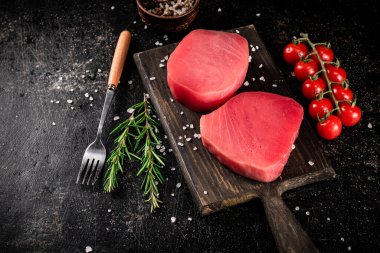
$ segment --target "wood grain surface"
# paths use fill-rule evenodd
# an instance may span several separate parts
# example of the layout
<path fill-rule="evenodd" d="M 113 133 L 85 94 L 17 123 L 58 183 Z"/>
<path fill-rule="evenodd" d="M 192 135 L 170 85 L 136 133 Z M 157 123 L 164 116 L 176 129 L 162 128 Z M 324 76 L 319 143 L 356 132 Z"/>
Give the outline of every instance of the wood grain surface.
<path fill-rule="evenodd" d="M 203 147 L 200 139 L 194 138 L 194 134 L 198 134 L 200 114 L 191 111 L 184 106 L 177 102 L 173 101 L 166 79 L 166 68 L 159 67 L 160 62 L 173 51 L 177 44 L 172 44 L 166 46 L 134 54 L 134 58 L 146 89 L 150 95 L 180 166 L 195 201 L 202 214 L 207 214 L 263 195 L 263 191 L 268 190 L 267 184 L 247 179 L 232 172 L 224 166 L 211 154 Z M 314 131 L 307 120 L 303 120 L 295 146 L 280 178 L 269 185 L 278 190 L 280 194 L 287 190 L 331 177 L 335 175 L 334 171 L 329 162 L 323 154 L 317 143 Z M 249 25 L 231 31 L 238 32 L 247 39 L 254 49 L 250 49 L 251 60 L 246 79 L 251 85 L 242 87 L 238 92 L 247 91 L 266 91 L 292 97 L 292 94 L 253 25 Z M 192 138 L 189 142 L 185 141 L 185 136 Z M 190 123 L 194 125 L 194 129 L 189 128 Z"/>

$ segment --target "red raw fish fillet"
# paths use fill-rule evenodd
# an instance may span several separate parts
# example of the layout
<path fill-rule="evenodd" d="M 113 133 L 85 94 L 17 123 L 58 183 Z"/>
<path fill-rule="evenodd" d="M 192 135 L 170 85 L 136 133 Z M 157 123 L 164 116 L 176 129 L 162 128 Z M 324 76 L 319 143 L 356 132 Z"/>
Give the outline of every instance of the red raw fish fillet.
<path fill-rule="evenodd" d="M 174 98 L 192 110 L 197 112 L 214 110 L 228 100 L 238 89 L 242 84 L 245 78 L 248 67 L 249 50 L 247 40 L 239 34 L 208 30 L 194 30 L 187 35 L 179 44 L 170 56 L 167 65 L 167 79 L 169 87 Z"/>
<path fill-rule="evenodd" d="M 303 116 L 303 107 L 294 100 L 290 98 L 271 93 L 261 92 L 244 92 L 234 97 L 222 106 L 209 114 L 202 116 L 200 120 L 200 126 L 203 145 L 213 154 L 217 157 L 220 162 L 226 165 L 235 172 L 241 175 L 258 181 L 267 182 L 273 181 L 280 176 L 292 150 L 292 145 L 297 137 L 300 126 Z"/>

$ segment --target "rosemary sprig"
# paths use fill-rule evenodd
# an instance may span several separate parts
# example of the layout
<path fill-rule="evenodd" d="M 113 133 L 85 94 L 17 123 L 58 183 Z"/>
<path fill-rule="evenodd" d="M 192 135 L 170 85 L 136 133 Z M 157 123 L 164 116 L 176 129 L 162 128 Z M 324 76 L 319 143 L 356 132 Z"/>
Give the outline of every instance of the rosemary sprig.
<path fill-rule="evenodd" d="M 156 152 L 156 146 L 161 143 L 157 135 L 158 131 L 158 122 L 152 116 L 153 109 L 148 99 L 148 95 L 144 95 L 144 100 L 132 106 L 134 111 L 130 117 L 115 128 L 110 134 L 120 134 L 115 140 L 116 146 L 107 161 L 109 167 L 108 168 L 105 176 L 104 189 L 107 192 L 111 192 L 118 186 L 117 179 L 117 174 L 123 172 L 123 163 L 126 157 L 130 160 L 134 158 L 140 161 L 140 167 L 137 173 L 138 176 L 143 174 L 144 178 L 141 187 L 144 191 L 144 195 L 147 197 L 146 202 L 150 203 L 152 212 L 157 208 L 161 202 L 159 198 L 158 183 L 163 183 L 164 179 L 159 169 L 165 165 L 163 157 Z"/>

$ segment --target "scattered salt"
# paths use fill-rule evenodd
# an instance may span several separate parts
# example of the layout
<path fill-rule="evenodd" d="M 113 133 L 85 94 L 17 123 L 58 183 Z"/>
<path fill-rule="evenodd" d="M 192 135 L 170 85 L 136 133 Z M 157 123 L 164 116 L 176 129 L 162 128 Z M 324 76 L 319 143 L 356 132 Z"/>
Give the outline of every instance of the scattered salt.
<path fill-rule="evenodd" d="M 171 217 L 171 221 L 173 224 L 176 220 L 176 218 L 175 217 Z"/>
<path fill-rule="evenodd" d="M 259 50 L 259 46 L 256 45 L 256 50 Z"/>
<path fill-rule="evenodd" d="M 182 129 L 185 130 L 188 128 L 185 126 L 183 126 Z"/>
<path fill-rule="evenodd" d="M 241 32 L 239 30 L 235 30 L 237 31 L 235 32 L 239 34 Z"/>
<path fill-rule="evenodd" d="M 223 10 L 220 8 L 219 7 L 217 11 L 220 12 Z"/>
<path fill-rule="evenodd" d="M 371 123 L 369 123 L 368 126 L 369 129 L 373 129 L 371 128 L 373 127 Z"/>
<path fill-rule="evenodd" d="M 108 209 L 109 214 L 111 211 L 111 209 Z"/>
<path fill-rule="evenodd" d="M 85 93 L 84 95 L 87 99 L 89 97 L 89 93 Z"/>
<path fill-rule="evenodd" d="M 206 191 L 202 192 L 206 195 L 209 193 Z"/>
<path fill-rule="evenodd" d="M 263 64 L 261 64 L 260 63 L 259 68 L 262 68 L 263 66 Z"/>
<path fill-rule="evenodd" d="M 258 79 L 264 82 L 265 81 L 265 77 L 263 76 L 262 76 Z"/>
<path fill-rule="evenodd" d="M 54 103 L 54 100 L 50 100 L 51 103 Z"/>
<path fill-rule="evenodd" d="M 91 102 L 90 104 L 91 108 L 93 105 Z"/>
<path fill-rule="evenodd" d="M 166 60 L 168 60 L 169 56 L 167 55 L 163 58 Z"/>
<path fill-rule="evenodd" d="M 100 73 L 103 71 L 101 69 L 97 69 L 97 72 Z"/>
<path fill-rule="evenodd" d="M 195 125 L 191 124 L 188 126 L 192 129 L 195 127 L 193 126 Z"/>
<path fill-rule="evenodd" d="M 175 171 L 176 169 L 177 168 L 173 167 L 172 166 L 171 171 Z"/>
<path fill-rule="evenodd" d="M 249 62 L 253 61 L 252 60 L 252 56 L 249 56 Z"/>
<path fill-rule="evenodd" d="M 92 95 L 91 97 L 90 95 L 89 100 L 92 101 L 93 99 Z"/>
<path fill-rule="evenodd" d="M 188 217 L 188 221 L 192 221 L 192 218 L 190 217 Z"/>
<path fill-rule="evenodd" d="M 165 61 L 165 59 L 160 60 L 161 63 L 164 63 Z"/>
<path fill-rule="evenodd" d="M 88 246 L 86 246 L 85 251 L 87 253 L 88 253 L 93 251 L 92 247 Z"/>
<path fill-rule="evenodd" d="M 193 147 L 193 150 L 196 151 L 197 149 L 197 147 Z"/>
<path fill-rule="evenodd" d="M 253 46 L 251 43 L 250 45 L 251 49 Z"/>
<path fill-rule="evenodd" d="M 277 84 L 272 84 L 272 87 L 277 87 Z"/>
<path fill-rule="evenodd" d="M 55 126 L 57 124 L 54 122 L 52 122 L 52 125 Z"/>
<path fill-rule="evenodd" d="M 182 139 L 184 137 L 180 136 L 179 135 L 178 139 Z"/>
<path fill-rule="evenodd" d="M 174 197 L 176 195 L 174 193 L 170 193 L 172 194 L 170 195 Z"/>
<path fill-rule="evenodd" d="M 72 111 L 73 109 L 74 111 L 74 107 L 73 106 L 70 107 Z"/>
<path fill-rule="evenodd" d="M 149 27 L 146 25 L 145 24 L 144 29 L 147 29 Z"/>
<path fill-rule="evenodd" d="M 85 77 L 85 75 L 81 75 L 81 78 L 84 79 Z"/>
<path fill-rule="evenodd" d="M 342 237 L 340 238 L 342 242 L 344 242 L 344 238 Z"/>
<path fill-rule="evenodd" d="M 133 21 L 133 24 L 136 24 L 137 22 L 138 21 Z"/>
<path fill-rule="evenodd" d="M 191 141 L 191 138 L 186 138 L 187 143 L 188 142 Z"/>
<path fill-rule="evenodd" d="M 311 166 L 315 165 L 314 164 L 314 162 L 310 161 L 307 163 Z"/>
<path fill-rule="evenodd" d="M 168 152 L 172 152 L 172 149 L 168 149 Z"/>
<path fill-rule="evenodd" d="M 151 80 L 155 80 L 157 78 L 153 77 L 148 78 Z"/>
<path fill-rule="evenodd" d="M 181 187 L 181 183 L 180 182 L 176 184 L 176 188 L 180 188 Z"/>
<path fill-rule="evenodd" d="M 159 66 L 161 68 L 165 67 L 165 64 L 160 63 Z"/>
<path fill-rule="evenodd" d="M 252 79 L 253 83 L 255 80 L 254 76 Z"/>
<path fill-rule="evenodd" d="M 259 17 L 261 16 L 261 13 L 257 13 L 256 16 Z"/>
<path fill-rule="evenodd" d="M 296 206 L 295 209 L 295 211 L 299 211 L 300 210 L 299 206 Z"/>
<path fill-rule="evenodd" d="M 127 111 L 127 112 L 131 114 L 136 110 L 133 108 L 128 108 Z"/>
<path fill-rule="evenodd" d="M 118 116 L 116 116 L 112 119 L 115 121 L 119 120 L 121 118 Z"/>
<path fill-rule="evenodd" d="M 89 70 L 84 71 L 87 73 L 89 73 Z"/>
<path fill-rule="evenodd" d="M 245 81 L 244 84 L 244 86 L 249 86 L 249 82 L 247 81 Z"/>
<path fill-rule="evenodd" d="M 72 104 L 73 102 L 73 100 L 67 100 L 67 103 Z"/>
<path fill-rule="evenodd" d="M 351 246 L 348 246 L 347 250 L 348 249 L 350 252 L 351 250 Z"/>
<path fill-rule="evenodd" d="M 132 84 L 133 82 L 134 81 L 130 80 L 129 79 L 128 84 Z"/>
<path fill-rule="evenodd" d="M 94 92 L 97 93 L 98 91 L 98 89 L 95 89 Z"/>
<path fill-rule="evenodd" d="M 251 50 L 253 52 L 255 52 L 256 50 L 253 46 Z"/>
<path fill-rule="evenodd" d="M 57 78 L 60 80 L 58 81 L 62 81 L 63 78 L 61 77 Z"/>
<path fill-rule="evenodd" d="M 172 98 L 169 99 L 171 100 L 169 101 L 174 102 L 174 99 Z"/>
<path fill-rule="evenodd" d="M 55 103 L 58 104 L 61 102 L 57 100 Z"/>
<path fill-rule="evenodd" d="M 72 92 L 75 90 L 72 88 L 69 90 Z"/>
<path fill-rule="evenodd" d="M 111 10 L 114 10 L 116 8 L 113 6 L 111 6 Z"/>
<path fill-rule="evenodd" d="M 291 76 L 295 76 L 295 74 L 292 70 L 291 75 Z"/>
<path fill-rule="evenodd" d="M 296 147 L 293 143 L 292 145 L 292 149 L 293 151 Z"/>
<path fill-rule="evenodd" d="M 330 221 L 331 220 L 330 217 L 327 217 L 327 221 Z"/>
<path fill-rule="evenodd" d="M 179 147 L 180 146 L 184 146 L 185 145 L 181 142 L 178 142 Z"/>
<path fill-rule="evenodd" d="M 185 113 L 182 111 L 179 113 L 182 115 Z"/>
<path fill-rule="evenodd" d="M 308 216 L 311 214 L 309 213 L 311 212 L 307 211 L 304 213 Z"/>

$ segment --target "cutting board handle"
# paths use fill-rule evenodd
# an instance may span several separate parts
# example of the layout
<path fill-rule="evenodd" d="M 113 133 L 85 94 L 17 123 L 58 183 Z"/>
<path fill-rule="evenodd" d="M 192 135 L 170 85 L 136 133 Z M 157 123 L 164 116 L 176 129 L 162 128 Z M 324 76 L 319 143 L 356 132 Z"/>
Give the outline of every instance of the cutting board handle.
<path fill-rule="evenodd" d="M 268 221 L 275 239 L 279 252 L 284 253 L 312 253 L 319 252 L 309 237 L 298 222 L 284 202 L 275 187 L 271 186 L 266 189 L 263 193 L 262 200 Z"/>

